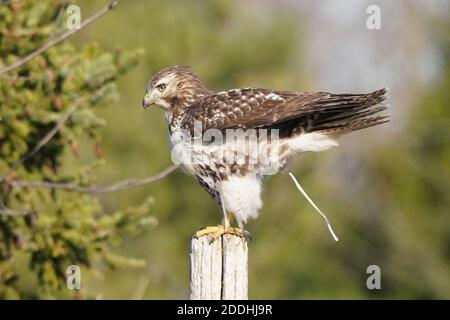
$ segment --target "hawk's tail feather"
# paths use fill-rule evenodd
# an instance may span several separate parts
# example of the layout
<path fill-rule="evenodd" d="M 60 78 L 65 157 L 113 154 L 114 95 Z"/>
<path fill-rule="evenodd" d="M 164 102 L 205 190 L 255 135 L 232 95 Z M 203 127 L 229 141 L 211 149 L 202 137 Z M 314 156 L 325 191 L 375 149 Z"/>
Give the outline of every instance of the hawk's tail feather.
<path fill-rule="evenodd" d="M 320 126 L 315 128 L 311 131 L 318 131 L 328 133 L 346 133 L 371 127 L 385 123 L 389 122 L 390 118 L 387 114 L 386 116 L 381 116 L 362 118 L 346 122 L 342 124 Z"/>
<path fill-rule="evenodd" d="M 387 107 L 385 106 L 379 106 L 377 107 L 376 107 L 356 112 L 355 111 L 343 112 L 331 117 L 328 117 L 321 121 L 320 120 L 316 121 L 316 125 L 318 126 L 322 124 L 325 124 L 336 121 L 337 122 L 341 120 L 349 122 L 352 119 L 359 119 L 367 117 L 380 112 L 387 109 Z"/>
<path fill-rule="evenodd" d="M 389 115 L 375 115 L 387 109 L 386 99 L 388 92 L 386 88 L 385 88 L 366 94 L 331 94 L 327 97 L 317 101 L 312 109 L 311 115 L 306 119 L 307 125 L 305 129 L 306 132 L 315 132 L 319 131 L 324 132 L 337 133 L 341 134 L 385 123 L 389 121 Z"/>

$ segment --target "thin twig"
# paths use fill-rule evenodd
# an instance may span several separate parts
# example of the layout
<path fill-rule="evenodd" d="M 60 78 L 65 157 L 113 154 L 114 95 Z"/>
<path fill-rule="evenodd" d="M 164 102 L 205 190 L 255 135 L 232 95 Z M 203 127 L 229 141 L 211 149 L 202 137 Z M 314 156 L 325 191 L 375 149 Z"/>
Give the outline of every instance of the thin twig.
<path fill-rule="evenodd" d="M 4 75 L 0 75 L 0 79 L 4 79 L 2 80 L 13 82 L 19 80 L 28 80 L 32 78 L 28 76 L 9 76 L 2 74 Z"/>
<path fill-rule="evenodd" d="M 150 276 L 146 275 L 144 276 L 143 276 L 139 279 L 136 287 L 134 292 L 131 297 L 132 300 L 142 300 L 149 285 L 151 280 Z"/>
<path fill-rule="evenodd" d="M 3 208 L 5 209 L 0 209 L 0 216 L 12 216 L 10 217 L 17 216 L 26 216 L 35 213 L 33 210 L 25 211 L 15 211 L 11 209 Z"/>
<path fill-rule="evenodd" d="M 307 194 L 301 186 L 298 181 L 295 177 L 290 171 L 289 173 L 290 177 L 291 177 L 295 184 L 297 188 L 312 206 L 315 209 L 325 222 L 327 226 L 330 233 L 335 241 L 339 241 L 339 240 L 332 228 L 331 224 L 326 216 L 318 207 Z"/>
<path fill-rule="evenodd" d="M 5 180 L 1 182 L 14 187 L 39 188 L 52 189 L 57 189 L 76 192 L 84 193 L 97 194 L 121 191 L 142 186 L 156 182 L 164 178 L 176 170 L 177 165 L 172 165 L 154 175 L 143 179 L 132 179 L 126 180 L 107 186 L 82 186 L 72 183 L 56 183 L 44 181 L 16 180 Z"/>
<path fill-rule="evenodd" d="M 0 69 L 0 75 L 16 69 L 34 58 L 47 50 L 52 47 L 58 44 L 82 29 L 104 15 L 114 8 L 118 4 L 119 0 L 112 0 L 108 5 L 104 7 L 96 13 L 84 20 L 81 24 L 79 29 L 69 30 L 57 37 L 48 41 L 48 42 L 36 50 L 32 52 L 26 56 L 7 66 Z"/>

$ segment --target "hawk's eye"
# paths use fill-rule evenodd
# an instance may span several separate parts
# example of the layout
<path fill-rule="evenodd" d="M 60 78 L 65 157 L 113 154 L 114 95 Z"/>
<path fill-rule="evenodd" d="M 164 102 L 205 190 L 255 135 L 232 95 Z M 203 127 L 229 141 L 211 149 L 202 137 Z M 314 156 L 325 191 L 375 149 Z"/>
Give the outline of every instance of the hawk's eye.
<path fill-rule="evenodd" d="M 157 89 L 161 92 L 163 92 L 165 90 L 166 86 L 165 84 L 161 84 L 157 86 Z"/>

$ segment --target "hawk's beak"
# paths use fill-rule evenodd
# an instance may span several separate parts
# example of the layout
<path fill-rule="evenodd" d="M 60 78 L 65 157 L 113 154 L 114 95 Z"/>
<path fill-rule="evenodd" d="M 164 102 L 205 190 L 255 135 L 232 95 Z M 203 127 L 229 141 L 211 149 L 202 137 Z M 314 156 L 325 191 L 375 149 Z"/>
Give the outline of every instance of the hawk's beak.
<path fill-rule="evenodd" d="M 152 98 L 150 93 L 146 93 L 146 95 L 144 97 L 142 101 L 142 105 L 144 109 L 146 109 L 151 105 L 153 104 Z"/>

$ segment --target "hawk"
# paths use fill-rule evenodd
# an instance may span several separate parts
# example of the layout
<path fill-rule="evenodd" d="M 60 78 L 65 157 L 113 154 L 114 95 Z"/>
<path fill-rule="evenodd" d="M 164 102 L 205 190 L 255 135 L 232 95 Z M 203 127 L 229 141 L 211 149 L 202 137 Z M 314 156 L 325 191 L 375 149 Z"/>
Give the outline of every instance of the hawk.
<path fill-rule="evenodd" d="M 324 92 L 296 92 L 254 88 L 246 88 L 217 92 L 209 90 L 189 66 L 171 66 L 158 71 L 148 82 L 143 102 L 144 109 L 154 104 L 163 110 L 168 124 L 169 142 L 173 153 L 186 155 L 177 158 L 182 169 L 199 183 L 223 210 L 223 224 L 202 229 L 195 234 L 198 237 L 208 234 L 214 239 L 225 233 L 247 236 L 244 226 L 250 218 L 256 218 L 262 205 L 261 196 L 262 178 L 269 172 L 273 172 L 274 162 L 276 168 L 283 169 L 291 158 L 303 153 L 324 151 L 338 145 L 337 138 L 350 132 L 378 125 L 389 121 L 389 116 L 380 114 L 386 107 L 387 89 L 382 89 L 365 94 L 335 94 Z M 225 134 L 231 131 L 244 133 L 237 138 L 245 147 L 236 147 L 236 137 L 230 138 Z M 260 142 L 263 130 L 270 131 L 269 137 Z M 257 143 L 249 147 L 247 141 L 251 135 Z M 234 217 L 239 227 L 231 226 Z M 227 137 L 219 139 L 220 133 Z M 214 139 L 210 138 L 213 130 Z"/>

